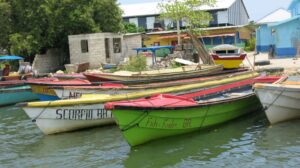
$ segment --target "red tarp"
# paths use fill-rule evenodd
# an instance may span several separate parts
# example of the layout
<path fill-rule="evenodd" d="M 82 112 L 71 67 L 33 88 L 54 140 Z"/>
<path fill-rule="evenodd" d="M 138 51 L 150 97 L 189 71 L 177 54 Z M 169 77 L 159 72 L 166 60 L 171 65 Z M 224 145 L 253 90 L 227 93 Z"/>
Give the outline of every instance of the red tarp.
<path fill-rule="evenodd" d="M 156 95 L 149 98 L 145 98 L 134 100 L 124 101 L 108 103 L 105 104 L 105 108 L 108 109 L 113 109 L 114 106 L 118 106 L 137 107 L 153 108 L 164 107 L 182 107 L 193 106 L 197 105 L 197 101 L 196 103 L 193 99 L 185 98 L 187 97 L 176 96 L 168 94 L 158 94 L 160 95 Z"/>
<path fill-rule="evenodd" d="M 85 85 L 92 84 L 87 80 L 77 79 L 67 80 L 63 80 L 61 81 L 56 78 L 44 78 L 40 79 L 32 79 L 27 81 L 26 83 L 33 84 L 51 85 Z"/>
<path fill-rule="evenodd" d="M 269 77 L 265 77 L 261 76 L 261 77 L 254 78 L 228 84 L 219 86 L 210 89 L 202 90 L 201 91 L 188 94 L 184 94 L 180 96 L 175 96 L 168 94 L 162 94 L 153 96 L 149 98 L 143 98 L 141 99 L 124 101 L 107 103 L 105 104 L 105 108 L 110 110 L 114 108 L 114 106 L 138 107 L 152 108 L 167 107 L 185 107 L 194 106 L 197 104 L 193 99 L 193 98 L 201 96 L 219 92 L 234 88 L 250 85 L 251 85 L 257 82 L 258 83 L 265 82 L 272 83 L 279 79 L 280 77 L 273 76 Z"/>

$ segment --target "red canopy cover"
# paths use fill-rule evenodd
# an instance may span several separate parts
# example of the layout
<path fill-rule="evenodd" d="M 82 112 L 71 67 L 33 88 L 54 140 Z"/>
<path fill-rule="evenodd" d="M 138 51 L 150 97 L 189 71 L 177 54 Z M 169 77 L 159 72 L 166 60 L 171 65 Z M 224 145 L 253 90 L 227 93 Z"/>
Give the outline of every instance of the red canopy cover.
<path fill-rule="evenodd" d="M 158 94 L 160 95 L 156 95 L 149 98 L 145 98 L 133 100 L 124 101 L 107 103 L 105 104 L 105 108 L 108 109 L 112 109 L 116 106 L 138 107 L 152 108 L 167 107 L 181 107 L 194 106 L 198 104 L 192 99 L 184 97 L 171 95 L 169 94 Z"/>

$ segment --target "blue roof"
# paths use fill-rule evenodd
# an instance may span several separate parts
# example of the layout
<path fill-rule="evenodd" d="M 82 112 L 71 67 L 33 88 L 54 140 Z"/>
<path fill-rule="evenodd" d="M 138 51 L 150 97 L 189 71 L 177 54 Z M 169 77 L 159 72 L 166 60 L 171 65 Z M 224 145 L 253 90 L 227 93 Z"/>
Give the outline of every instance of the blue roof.
<path fill-rule="evenodd" d="M 12 56 L 7 55 L 5 56 L 0 56 L 0 61 L 3 60 L 21 60 L 25 58 L 18 56 L 16 56 L 12 55 Z"/>
<path fill-rule="evenodd" d="M 272 24 L 268 26 L 272 27 L 276 27 L 289 22 L 296 20 L 300 18 L 300 16 L 296 16 L 296 17 L 291 18 L 278 23 Z"/>

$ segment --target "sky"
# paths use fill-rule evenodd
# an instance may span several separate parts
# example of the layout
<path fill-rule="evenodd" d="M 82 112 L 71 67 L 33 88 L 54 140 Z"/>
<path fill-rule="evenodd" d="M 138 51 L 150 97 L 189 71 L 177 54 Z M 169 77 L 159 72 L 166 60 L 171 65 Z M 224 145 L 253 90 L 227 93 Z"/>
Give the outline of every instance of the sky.
<path fill-rule="evenodd" d="M 293 0 L 244 0 L 245 5 L 250 16 L 250 20 L 256 21 L 262 18 L 275 10 L 279 8 L 287 8 L 291 2 Z M 159 2 L 162 0 L 117 0 L 122 4 L 130 4 L 134 3 L 151 2 Z"/>

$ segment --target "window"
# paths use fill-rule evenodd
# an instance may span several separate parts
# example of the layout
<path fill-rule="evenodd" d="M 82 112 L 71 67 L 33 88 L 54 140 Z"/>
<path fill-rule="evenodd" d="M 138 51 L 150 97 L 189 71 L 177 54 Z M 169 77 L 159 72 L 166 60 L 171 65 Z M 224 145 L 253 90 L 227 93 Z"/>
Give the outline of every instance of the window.
<path fill-rule="evenodd" d="M 154 28 L 155 18 L 156 17 L 147 17 L 146 19 L 147 29 L 153 29 Z"/>
<path fill-rule="evenodd" d="M 81 40 L 81 52 L 84 53 L 88 53 L 88 40 Z"/>
<path fill-rule="evenodd" d="M 138 18 L 129 18 L 129 23 L 133 23 L 134 24 L 138 27 L 139 26 L 138 23 Z"/>
<path fill-rule="evenodd" d="M 160 46 L 160 42 L 155 42 L 154 41 L 153 46 Z"/>
<path fill-rule="evenodd" d="M 113 38 L 113 47 L 114 53 L 121 53 L 122 49 L 121 40 L 121 38 Z"/>
<path fill-rule="evenodd" d="M 110 42 L 109 38 L 105 38 L 105 47 L 106 59 L 110 59 L 110 49 L 109 40 Z"/>

